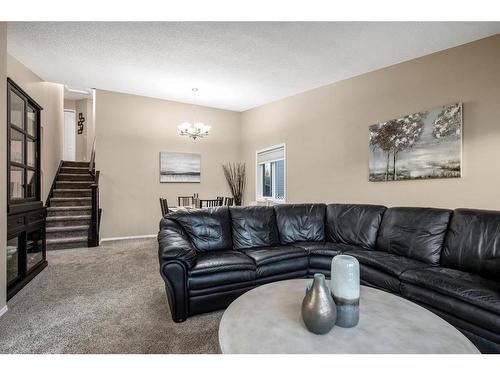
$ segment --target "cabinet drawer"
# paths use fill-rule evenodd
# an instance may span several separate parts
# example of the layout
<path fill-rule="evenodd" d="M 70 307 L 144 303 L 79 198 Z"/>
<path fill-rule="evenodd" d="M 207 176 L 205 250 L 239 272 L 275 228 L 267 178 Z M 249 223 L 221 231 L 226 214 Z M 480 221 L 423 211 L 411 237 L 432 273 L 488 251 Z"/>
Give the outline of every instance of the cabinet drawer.
<path fill-rule="evenodd" d="M 41 222 L 45 220 L 45 210 L 41 210 L 29 214 L 27 215 L 28 221 L 28 225 L 30 225 L 36 223 Z"/>
<path fill-rule="evenodd" d="M 8 220 L 8 233 L 12 233 L 24 228 L 25 224 L 26 224 L 24 215 L 20 215 L 18 216 L 9 217 Z"/>

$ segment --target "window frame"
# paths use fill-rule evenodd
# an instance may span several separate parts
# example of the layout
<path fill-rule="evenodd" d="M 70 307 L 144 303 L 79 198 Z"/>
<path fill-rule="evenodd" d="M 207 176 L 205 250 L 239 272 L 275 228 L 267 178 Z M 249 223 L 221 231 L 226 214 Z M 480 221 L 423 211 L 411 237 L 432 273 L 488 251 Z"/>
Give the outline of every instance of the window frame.
<path fill-rule="evenodd" d="M 287 191 L 287 151 L 285 142 L 280 144 L 276 144 L 265 148 L 260 149 L 255 152 L 255 194 L 256 202 L 261 203 L 265 203 L 269 202 L 274 203 L 286 203 Z M 277 160 L 271 162 L 272 192 L 272 197 L 264 197 L 262 194 L 263 187 L 262 185 L 263 181 L 262 177 L 264 172 L 261 169 L 264 163 L 258 163 L 259 155 L 264 152 L 279 148 L 283 149 L 284 158 L 279 160 L 283 160 L 283 174 L 284 178 L 283 195 L 284 195 L 282 199 L 275 198 L 276 192 L 276 179 L 275 166 L 274 162 Z"/>

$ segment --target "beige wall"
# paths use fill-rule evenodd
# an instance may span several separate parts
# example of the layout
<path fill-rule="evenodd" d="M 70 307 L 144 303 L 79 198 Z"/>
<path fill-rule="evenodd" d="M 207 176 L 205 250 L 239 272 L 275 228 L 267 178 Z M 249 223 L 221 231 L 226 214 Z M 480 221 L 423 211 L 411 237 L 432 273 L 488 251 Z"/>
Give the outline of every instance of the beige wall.
<path fill-rule="evenodd" d="M 297 95 L 247 111 L 242 114 L 242 157 L 250 171 L 245 202 L 255 201 L 255 150 L 285 142 L 287 149 L 287 201 L 292 202 L 340 202 L 447 207 L 468 207 L 500 209 L 500 35 L 489 38 L 366 74 Z M 443 179 L 419 181 L 368 182 L 368 126 L 378 122 L 457 101 L 464 102 L 463 178 L 457 179 Z"/>
<path fill-rule="evenodd" d="M 221 168 L 222 163 L 238 161 L 240 157 L 240 113 L 204 107 L 197 107 L 197 117 L 213 126 L 209 137 L 195 141 L 178 135 L 176 127 L 180 123 L 192 118 L 194 106 L 175 102 L 106 91 L 97 90 L 95 98 L 96 158 L 97 167 L 101 172 L 101 206 L 103 210 L 101 238 L 108 238 L 156 234 L 161 216 L 159 197 L 166 197 L 171 205 L 177 205 L 177 196 L 199 193 L 201 199 L 214 198 L 218 195 L 228 195 L 229 191 Z M 159 151 L 168 151 L 201 153 L 201 183 L 159 183 Z"/>
<path fill-rule="evenodd" d="M 64 109 L 71 110 L 76 110 L 76 105 L 74 100 L 64 99 L 63 105 L 64 107 Z"/>
<path fill-rule="evenodd" d="M 7 74 L 43 108 L 41 115 L 42 137 L 41 149 L 42 189 L 42 199 L 45 202 L 60 161 L 62 159 L 63 141 L 64 118 L 63 111 L 63 85 L 44 81 L 12 56 L 8 54 L 7 63 Z"/>
<path fill-rule="evenodd" d="M 6 238 L 7 226 L 6 222 L 7 204 L 7 187 L 6 148 L 7 142 L 6 107 L 7 97 L 6 99 L 7 53 L 7 27 L 5 22 L 0 22 L 0 143 L 2 152 L 0 152 L 0 213 L 1 217 L 0 224 L 0 315 L 6 304 L 6 253 Z"/>
<path fill-rule="evenodd" d="M 82 134 L 78 134 L 76 131 L 76 161 L 88 161 L 90 156 L 88 153 L 89 134 L 89 128 L 92 128 L 93 117 L 92 112 L 92 101 L 87 99 L 81 100 L 75 101 L 76 119 L 76 124 L 78 124 L 79 118 L 79 113 L 82 113 L 85 119 L 84 124 L 84 128 Z M 94 137 L 91 135 L 92 139 Z M 78 125 L 77 128 L 78 131 Z"/>
<path fill-rule="evenodd" d="M 93 101 L 92 99 L 74 100 L 64 99 L 64 109 L 75 111 L 76 140 L 75 145 L 76 146 L 75 155 L 76 161 L 88 161 L 90 158 L 94 136 L 94 126 Z M 82 134 L 78 134 L 78 129 L 79 113 L 82 113 L 85 118 L 84 129 Z"/>

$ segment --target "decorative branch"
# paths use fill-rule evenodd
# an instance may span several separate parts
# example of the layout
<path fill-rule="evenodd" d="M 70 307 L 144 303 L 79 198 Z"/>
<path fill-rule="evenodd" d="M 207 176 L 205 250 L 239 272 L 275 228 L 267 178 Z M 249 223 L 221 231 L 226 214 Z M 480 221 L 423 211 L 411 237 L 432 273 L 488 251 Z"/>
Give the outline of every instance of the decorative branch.
<path fill-rule="evenodd" d="M 230 163 L 222 165 L 224 173 L 234 199 L 234 204 L 241 207 L 243 195 L 246 182 L 246 169 L 244 163 Z"/>

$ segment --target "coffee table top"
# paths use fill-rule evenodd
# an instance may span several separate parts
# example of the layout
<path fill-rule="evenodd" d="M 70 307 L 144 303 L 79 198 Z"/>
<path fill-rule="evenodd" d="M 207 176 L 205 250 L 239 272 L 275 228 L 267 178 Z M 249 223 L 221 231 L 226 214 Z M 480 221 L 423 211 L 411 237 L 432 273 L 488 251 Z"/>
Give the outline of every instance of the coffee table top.
<path fill-rule="evenodd" d="M 433 313 L 418 305 L 395 295 L 372 288 L 361 286 L 359 324 L 353 328 L 343 328 L 336 326 L 327 335 L 315 335 L 306 329 L 301 316 L 301 305 L 305 292 L 306 285 L 313 280 L 297 279 L 277 282 L 261 286 L 247 292 L 234 301 L 225 311 L 219 326 L 219 340 L 222 353 L 406 353 L 479 353 L 478 349 L 463 335 L 451 325 Z"/>

